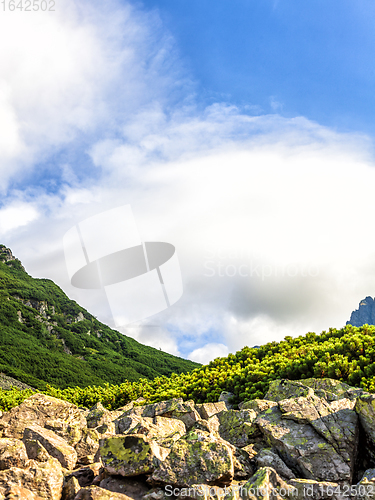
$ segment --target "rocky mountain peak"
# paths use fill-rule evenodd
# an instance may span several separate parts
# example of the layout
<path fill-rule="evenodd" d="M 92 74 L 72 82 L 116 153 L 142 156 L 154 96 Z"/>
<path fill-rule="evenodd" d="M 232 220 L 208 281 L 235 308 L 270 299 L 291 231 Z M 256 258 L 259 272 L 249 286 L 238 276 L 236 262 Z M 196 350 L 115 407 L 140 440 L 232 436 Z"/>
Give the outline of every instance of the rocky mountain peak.
<path fill-rule="evenodd" d="M 365 324 L 371 325 L 375 325 L 375 301 L 372 297 L 368 296 L 360 302 L 358 309 L 352 312 L 350 319 L 346 324 L 349 324 L 354 326 L 359 327 Z"/>
<path fill-rule="evenodd" d="M 17 265 L 20 267 L 25 271 L 25 269 L 22 265 L 19 259 L 17 259 L 9 248 L 2 244 L 0 244 L 0 262 L 6 263 L 14 261 L 19 264 Z M 12 263 L 8 265 L 12 266 Z"/>
<path fill-rule="evenodd" d="M 0 244 L 0 261 L 5 262 L 11 261 L 16 259 L 12 253 L 12 251 L 4 245 Z"/>

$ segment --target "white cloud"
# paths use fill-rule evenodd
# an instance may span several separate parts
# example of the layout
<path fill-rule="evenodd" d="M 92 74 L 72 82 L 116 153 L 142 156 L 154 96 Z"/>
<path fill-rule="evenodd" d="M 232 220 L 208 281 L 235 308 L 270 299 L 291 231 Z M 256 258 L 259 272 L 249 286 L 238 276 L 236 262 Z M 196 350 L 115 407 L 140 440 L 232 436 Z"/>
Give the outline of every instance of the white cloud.
<path fill-rule="evenodd" d="M 2 236 L 11 231 L 27 225 L 31 222 L 35 221 L 39 216 L 38 210 L 33 206 L 29 204 L 16 202 L 11 204 L 4 208 L 0 209 L 0 235 Z"/>
<path fill-rule="evenodd" d="M 210 343 L 199 348 L 194 350 L 187 358 L 191 360 L 202 364 L 206 364 L 210 361 L 218 357 L 226 357 L 229 353 L 227 345 L 216 343 Z"/>
<path fill-rule="evenodd" d="M 279 117 L 260 117 L 258 121 L 225 108 L 221 112 L 216 105 L 215 118 L 186 117 L 184 126 L 167 122 L 157 133 L 173 145 L 164 149 L 162 158 L 151 151 L 149 164 L 132 160 L 133 170 L 124 168 L 128 159 L 125 140 L 107 142 L 96 158 L 98 166 L 105 165 L 105 175 L 90 188 L 64 188 L 65 198 L 63 202 L 50 202 L 51 215 L 40 220 L 39 230 L 29 235 L 34 254 L 26 264 L 29 272 L 56 280 L 70 295 L 105 321 L 112 322 L 106 304 L 94 294 L 72 288 L 67 281 L 61 245 L 62 234 L 76 222 L 103 210 L 130 203 L 143 238 L 147 241 L 168 241 L 176 246 L 183 274 L 184 295 L 177 304 L 154 317 L 140 329 L 126 332 L 143 342 L 176 354 L 183 352 L 209 360 L 217 351 L 199 350 L 207 344 L 225 345 L 232 352 L 246 345 L 262 344 L 268 341 L 343 325 L 361 298 L 371 294 L 375 281 L 375 238 L 371 231 L 373 203 L 372 196 L 375 174 L 364 138 L 335 134 L 305 120 L 283 120 Z M 27 237 L 11 237 L 24 254 Z M 361 245 L 352 236 L 355 227 L 355 234 L 365 234 L 365 244 Z M 237 141 L 233 136 L 233 126 L 240 130 L 244 130 Z M 189 150 L 186 154 L 182 144 L 188 135 Z M 48 262 L 45 253 L 55 256 Z M 202 137 L 212 139 L 202 144 Z"/>
<path fill-rule="evenodd" d="M 127 3 L 120 3 L 114 0 L 107 3 L 69 0 L 62 0 L 53 12 L 14 13 L 5 11 L 0 18 L 0 45 L 8 48 L 0 53 L 0 187 L 4 190 L 12 177 L 19 179 L 23 171 L 35 168 L 36 163 L 44 160 L 67 143 L 72 150 L 75 140 L 82 142 L 90 141 L 90 134 L 103 135 L 116 132 L 121 116 L 121 127 L 135 110 L 154 99 L 162 101 L 171 89 L 181 87 L 181 77 L 180 65 L 175 62 L 173 40 L 163 33 L 156 13 L 146 14 Z M 180 80 L 179 84 L 173 84 L 173 80 Z"/>

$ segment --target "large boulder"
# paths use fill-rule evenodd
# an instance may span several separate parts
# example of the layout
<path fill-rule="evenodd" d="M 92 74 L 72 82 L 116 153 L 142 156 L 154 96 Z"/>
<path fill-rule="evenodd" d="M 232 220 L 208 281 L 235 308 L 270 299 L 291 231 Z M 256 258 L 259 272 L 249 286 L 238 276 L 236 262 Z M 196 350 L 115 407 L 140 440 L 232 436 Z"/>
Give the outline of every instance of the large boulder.
<path fill-rule="evenodd" d="M 47 462 L 42 463 L 30 460 L 28 467 L 24 469 L 14 467 L 0 472 L 0 492 L 5 493 L 10 486 L 21 486 L 42 498 L 48 500 L 60 500 L 61 498 L 63 483 L 64 478 L 62 468 L 57 459 L 51 457 Z"/>
<path fill-rule="evenodd" d="M 219 423 L 218 432 L 222 438 L 237 447 L 244 447 L 251 443 L 253 438 L 259 433 L 258 428 L 253 424 L 257 416 L 256 412 L 250 408 L 245 410 L 228 410 L 217 414 L 212 418 L 217 418 Z"/>
<path fill-rule="evenodd" d="M 298 477 L 320 481 L 328 481 L 342 483 L 351 482 L 352 470 L 350 466 L 344 458 L 336 452 L 335 448 L 329 443 L 310 425 L 302 422 L 298 423 L 293 420 L 283 418 L 283 414 L 277 406 L 275 406 L 259 414 L 255 422 L 261 431 L 268 444 L 276 450 L 278 454 L 292 471 Z"/>
<path fill-rule="evenodd" d="M 4 497 L 0 495 L 0 500 L 2 500 L 6 498 L 6 500 L 42 500 L 42 498 L 31 491 L 27 489 L 17 485 L 14 484 L 9 486 L 6 492 L 6 497 Z"/>
<path fill-rule="evenodd" d="M 362 394 L 356 401 L 355 410 L 358 415 L 366 436 L 367 446 L 366 445 L 367 451 L 374 462 L 375 458 L 375 394 Z"/>
<path fill-rule="evenodd" d="M 313 378 L 308 379 L 304 379 L 303 382 L 304 385 L 312 388 L 317 396 L 325 399 L 330 402 L 341 399 L 348 399 L 353 400 L 361 395 L 366 393 L 362 388 L 356 388 L 352 387 L 345 383 L 335 379 L 325 378 L 319 379 Z"/>
<path fill-rule="evenodd" d="M 80 440 L 80 430 L 86 426 L 86 420 L 77 406 L 59 399 L 41 394 L 37 393 L 29 397 L 18 406 L 13 408 L 8 412 L 4 413 L 0 419 L 0 437 L 8 437 L 22 439 L 25 427 L 36 424 L 44 428 L 50 429 L 73 445 Z"/>
<path fill-rule="evenodd" d="M 358 417 L 354 409 L 355 402 L 348 399 L 341 399 L 333 401 L 329 403 L 324 399 L 313 395 L 306 397 L 300 397 L 288 399 L 279 402 L 279 407 L 282 413 L 283 419 L 291 419 L 298 423 L 308 423 L 315 429 L 317 433 L 330 443 L 339 455 L 350 465 L 353 473 L 354 464 L 356 460 L 359 428 L 358 421 Z"/>
<path fill-rule="evenodd" d="M 169 452 L 169 450 L 160 446 L 156 441 L 139 434 L 132 434 L 123 436 L 117 436 L 100 440 L 100 447 L 99 451 L 101 459 L 106 470 L 109 474 L 113 474 L 125 476 L 134 476 L 151 473 L 155 468 L 159 462 L 163 460 Z"/>
<path fill-rule="evenodd" d="M 291 398 L 311 396 L 314 395 L 314 390 L 310 387 L 308 387 L 302 383 L 298 381 L 291 380 L 285 379 L 278 379 L 270 382 L 268 391 L 263 399 L 276 402 Z"/>
<path fill-rule="evenodd" d="M 25 428 L 23 438 L 26 441 L 39 441 L 49 454 L 51 456 L 57 459 L 64 468 L 69 469 L 73 469 L 77 461 L 77 454 L 74 448 L 69 445 L 65 440 L 50 430 L 42 428 L 38 424 Z"/>
<path fill-rule="evenodd" d="M 194 484 L 214 484 L 218 485 L 229 484 L 233 478 L 234 474 L 234 447 L 219 437 L 215 437 L 207 432 L 199 429 L 194 429 L 182 437 L 173 444 L 167 457 L 161 462 L 152 474 L 152 480 L 157 483 L 171 484 L 180 487 L 190 486 Z"/>

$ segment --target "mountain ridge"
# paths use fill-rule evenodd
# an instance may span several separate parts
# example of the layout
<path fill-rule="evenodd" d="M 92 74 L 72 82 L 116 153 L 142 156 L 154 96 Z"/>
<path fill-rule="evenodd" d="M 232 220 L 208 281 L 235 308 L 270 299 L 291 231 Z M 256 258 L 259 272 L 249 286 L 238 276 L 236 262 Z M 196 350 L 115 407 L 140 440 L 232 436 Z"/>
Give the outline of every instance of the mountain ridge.
<path fill-rule="evenodd" d="M 47 383 L 59 387 L 113 384 L 121 383 L 125 380 L 134 381 L 143 378 L 151 379 L 160 376 L 186 372 L 198 367 L 198 363 L 183 359 L 142 344 L 133 339 L 114 330 L 100 322 L 95 317 L 70 298 L 51 280 L 34 278 L 28 275 L 22 264 L 5 245 L 0 245 L 0 344 L 2 348 L 0 352 L 0 371 L 7 375 L 39 389 L 44 389 Z"/>

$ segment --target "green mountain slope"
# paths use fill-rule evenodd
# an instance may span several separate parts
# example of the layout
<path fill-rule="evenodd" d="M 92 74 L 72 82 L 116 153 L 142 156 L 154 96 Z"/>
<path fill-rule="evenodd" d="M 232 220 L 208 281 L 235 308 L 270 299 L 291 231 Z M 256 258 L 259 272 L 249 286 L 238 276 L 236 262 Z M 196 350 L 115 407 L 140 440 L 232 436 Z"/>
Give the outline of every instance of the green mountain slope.
<path fill-rule="evenodd" d="M 19 260 L 14 258 L 10 250 L 0 244 L 0 372 L 17 379 L 38 389 L 44 390 L 47 383 L 59 388 L 77 386 L 84 387 L 89 385 L 120 384 L 126 380 L 135 381 L 141 378 L 152 379 L 158 376 L 187 372 L 201 365 L 141 344 L 134 340 L 113 330 L 99 321 L 75 302 L 69 299 L 59 287 L 50 280 L 33 278 L 27 274 Z"/>
<path fill-rule="evenodd" d="M 318 335 L 312 332 L 296 338 L 286 337 L 282 342 L 272 342 L 257 348 L 245 347 L 236 353 L 223 358 L 218 358 L 206 365 L 187 373 L 158 377 L 152 380 L 145 379 L 104 387 L 79 387 L 63 389 L 47 388 L 46 394 L 66 400 L 78 405 L 90 408 L 100 400 L 108 409 L 116 409 L 141 396 L 146 404 L 175 398 L 192 399 L 197 403 L 217 401 L 222 391 L 233 392 L 233 403 L 264 397 L 272 380 L 279 379 L 304 380 L 310 378 L 332 378 L 370 392 L 375 392 L 375 326 L 365 325 L 359 328 L 349 325 L 341 329 L 331 329 Z M 0 391 L 0 409 L 6 410 L 18 404 L 32 393 L 14 388 L 14 391 Z"/>

